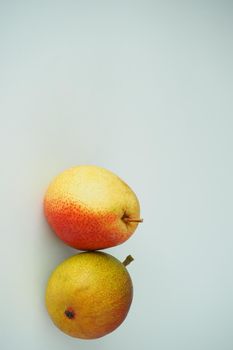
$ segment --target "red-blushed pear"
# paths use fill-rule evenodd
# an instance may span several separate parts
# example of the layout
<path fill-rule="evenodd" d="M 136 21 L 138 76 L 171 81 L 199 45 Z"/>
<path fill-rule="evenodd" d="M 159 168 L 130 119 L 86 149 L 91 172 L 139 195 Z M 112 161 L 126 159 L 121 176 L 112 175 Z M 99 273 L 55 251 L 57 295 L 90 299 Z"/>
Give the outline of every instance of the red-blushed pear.
<path fill-rule="evenodd" d="M 51 319 L 58 328 L 65 333 L 73 337 L 85 339 L 92 339 L 101 337 L 115 330 L 125 319 L 129 310 L 133 296 L 133 288 L 130 276 L 125 266 L 133 260 L 132 256 L 128 256 L 123 263 L 111 255 L 100 252 L 86 252 L 75 255 L 69 258 L 62 263 L 54 270 L 49 279 L 46 290 L 46 306 Z"/>
<path fill-rule="evenodd" d="M 138 223 L 142 222 L 140 215 L 140 209 L 139 202 L 135 194 L 131 188 L 115 174 L 101 167 L 91 165 L 71 167 L 57 176 L 50 184 L 45 195 L 44 204 L 44 211 L 48 222 L 57 235 L 61 239 L 67 244 L 79 250 L 94 250 L 112 247 L 120 244 L 127 240 L 133 233 L 137 227 Z"/>

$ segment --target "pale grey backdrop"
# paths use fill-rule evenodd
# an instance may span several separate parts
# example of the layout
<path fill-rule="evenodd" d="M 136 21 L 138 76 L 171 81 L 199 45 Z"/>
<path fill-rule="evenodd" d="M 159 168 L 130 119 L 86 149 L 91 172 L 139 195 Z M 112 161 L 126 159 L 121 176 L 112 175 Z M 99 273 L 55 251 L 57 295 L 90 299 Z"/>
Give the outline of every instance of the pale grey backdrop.
<path fill-rule="evenodd" d="M 166 350 L 233 350 L 233 288 L 232 275 L 233 259 L 232 188 L 233 74 L 233 7 L 231 1 L 18 1 L 0 1 L 0 110 L 1 126 L 0 145 L 1 159 L 0 186 L 1 278 L 0 347 L 4 350 L 24 349 L 89 350 L 149 349 Z M 127 243 L 109 251 L 122 260 L 129 252 L 136 258 L 129 268 L 134 283 L 135 295 L 133 304 L 127 319 L 119 329 L 107 337 L 94 341 L 80 341 L 66 336 L 54 327 L 47 316 L 43 300 L 46 281 L 53 268 L 61 261 L 75 252 L 61 243 L 48 229 L 42 213 L 42 199 L 47 186 L 54 175 L 66 168 L 77 164 L 94 164 L 103 166 L 115 172 L 131 185 L 138 195 L 145 221 Z"/>

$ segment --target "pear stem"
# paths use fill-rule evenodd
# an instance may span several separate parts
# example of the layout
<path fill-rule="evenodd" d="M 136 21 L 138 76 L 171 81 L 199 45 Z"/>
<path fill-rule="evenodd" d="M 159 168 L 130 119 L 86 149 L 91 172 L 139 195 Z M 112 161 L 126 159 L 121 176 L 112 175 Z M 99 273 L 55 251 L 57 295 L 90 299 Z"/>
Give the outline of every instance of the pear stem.
<path fill-rule="evenodd" d="M 128 255 L 123 262 L 123 264 L 125 267 L 131 263 L 134 259 L 131 255 Z"/>
<path fill-rule="evenodd" d="M 132 218 L 126 218 L 128 217 L 124 218 L 124 221 L 129 222 L 135 222 L 142 223 L 143 221 L 143 219 L 141 218 L 138 219 L 134 218 L 136 219 Z"/>

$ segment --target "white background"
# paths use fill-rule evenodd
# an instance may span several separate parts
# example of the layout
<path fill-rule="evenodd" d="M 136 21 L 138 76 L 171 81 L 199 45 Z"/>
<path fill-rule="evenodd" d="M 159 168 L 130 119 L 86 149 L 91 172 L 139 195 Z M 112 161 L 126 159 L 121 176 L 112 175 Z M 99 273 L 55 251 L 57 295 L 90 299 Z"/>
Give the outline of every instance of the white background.
<path fill-rule="evenodd" d="M 1 272 L 0 347 L 4 350 L 20 348 L 33 350 L 50 349 L 58 350 L 79 349 L 97 350 L 142 349 L 173 350 L 232 350 L 233 346 L 232 218 L 233 176 L 232 156 L 233 106 L 232 99 L 233 63 L 233 7 L 230 1 L 0 1 L 0 110 L 1 128 L 0 143 L 1 161 L 0 192 Z M 72 165 L 93 164 L 103 166 L 117 173 L 134 189 L 140 200 L 144 220 L 133 237 L 127 243 L 107 251 L 122 260 L 130 253 L 136 260 L 128 267 L 134 283 L 134 300 L 129 314 L 123 325 L 110 335 L 98 340 L 84 341 L 68 337 L 53 326 L 44 308 L 44 291 L 48 275 L 58 263 L 76 252 L 58 240 L 48 227 L 43 216 L 42 205 L 44 193 L 53 176 Z"/>

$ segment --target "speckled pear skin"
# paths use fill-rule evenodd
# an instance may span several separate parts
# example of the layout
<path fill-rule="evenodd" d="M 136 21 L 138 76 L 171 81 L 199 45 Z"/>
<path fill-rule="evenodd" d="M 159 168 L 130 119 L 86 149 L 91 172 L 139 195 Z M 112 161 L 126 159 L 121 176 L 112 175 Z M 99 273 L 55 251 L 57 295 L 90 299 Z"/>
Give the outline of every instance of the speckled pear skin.
<path fill-rule="evenodd" d="M 57 235 L 61 239 L 67 244 L 79 250 L 94 250 L 112 247 L 120 244 L 127 240 L 134 232 L 138 224 L 137 222 L 126 222 L 123 218 L 139 218 L 140 212 L 139 202 L 135 194 L 129 186 L 116 175 L 106 169 L 92 165 L 83 165 L 70 168 L 61 173 L 51 182 L 45 195 L 44 204 L 44 211 L 48 222 Z"/>
<path fill-rule="evenodd" d="M 101 337 L 115 330 L 125 319 L 129 310 L 133 296 L 133 285 L 129 273 L 123 264 L 111 255 L 101 252 L 86 252 L 78 254 L 67 259 L 56 268 L 51 275 L 48 281 L 46 292 L 46 305 L 49 315 L 56 326 L 65 333 L 73 337 L 85 339 L 92 339 Z"/>

